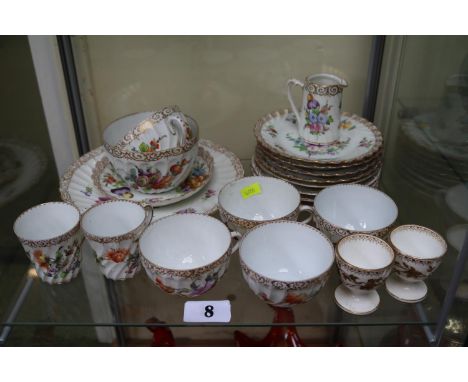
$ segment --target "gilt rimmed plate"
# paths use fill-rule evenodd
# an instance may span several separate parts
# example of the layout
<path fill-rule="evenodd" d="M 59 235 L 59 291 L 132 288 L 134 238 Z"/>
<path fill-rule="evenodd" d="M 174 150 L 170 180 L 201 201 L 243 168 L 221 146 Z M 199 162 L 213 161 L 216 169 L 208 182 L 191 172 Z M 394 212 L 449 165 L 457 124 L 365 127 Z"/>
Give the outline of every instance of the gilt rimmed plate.
<path fill-rule="evenodd" d="M 268 176 L 278 178 L 287 182 L 294 186 L 301 194 L 303 196 L 312 198 L 320 192 L 320 191 L 327 186 L 321 187 L 314 187 L 306 186 L 299 184 L 287 179 L 284 179 L 266 171 L 259 167 L 256 162 L 255 156 L 251 158 L 250 167 L 252 174 L 256 176 Z M 374 188 L 378 188 L 380 182 L 381 170 L 379 170 L 373 177 L 368 180 L 363 182 L 359 182 L 358 184 L 363 184 Z"/>
<path fill-rule="evenodd" d="M 349 113 L 342 113 L 340 129 L 340 142 L 324 147 L 306 143 L 299 135 L 296 125 L 296 117 L 286 109 L 281 112 L 277 111 L 266 116 L 257 121 L 254 131 L 258 144 L 273 153 L 300 163 L 311 164 L 348 165 L 354 165 L 378 153 L 383 148 L 383 138 L 377 127 L 365 119 Z"/>
<path fill-rule="evenodd" d="M 153 220 L 161 218 L 175 213 L 192 212 L 207 214 L 211 214 L 217 211 L 217 197 L 219 192 L 224 185 L 232 181 L 243 177 L 244 171 L 240 159 L 224 147 L 204 139 L 200 139 L 199 146 L 209 152 L 213 159 L 213 174 L 210 180 L 201 192 L 197 193 L 186 199 L 170 205 L 154 208 Z M 96 204 L 110 199 L 108 195 L 99 191 L 94 185 L 92 177 L 92 173 L 97 161 L 99 161 L 106 153 L 102 146 L 84 155 L 69 168 L 60 180 L 60 194 L 63 201 L 68 202 L 76 206 L 82 213 L 91 207 Z"/>
<path fill-rule="evenodd" d="M 290 161 L 286 161 L 276 155 L 273 155 L 266 150 L 262 149 L 258 144 L 255 151 L 255 155 L 262 158 L 276 167 L 280 167 L 284 170 L 291 171 L 297 173 L 310 175 L 314 177 L 328 177 L 332 178 L 337 177 L 353 176 L 365 172 L 374 166 L 375 166 L 376 162 L 382 162 L 382 155 L 373 156 L 372 160 L 368 160 L 352 167 L 337 168 L 331 167 L 323 168 L 298 166 Z"/>
<path fill-rule="evenodd" d="M 116 173 L 107 156 L 103 156 L 100 160 L 97 161 L 92 173 L 92 178 L 94 186 L 99 192 L 107 195 L 113 199 L 118 199 L 131 200 L 146 205 L 157 207 L 173 204 L 188 198 L 201 191 L 211 178 L 213 171 L 213 159 L 209 152 L 201 147 L 199 147 L 197 156 L 194 162 L 190 175 L 181 185 L 170 191 L 153 195 L 132 190 L 122 178 Z"/>
<path fill-rule="evenodd" d="M 312 182 L 307 179 L 293 176 L 285 176 L 276 172 L 270 168 L 266 167 L 262 162 L 259 162 L 255 157 L 255 161 L 257 168 L 259 168 L 261 172 L 265 173 L 272 177 L 275 177 L 288 182 L 296 186 L 314 191 L 330 186 L 335 184 L 330 182 L 326 183 L 318 183 Z M 343 184 L 351 183 L 364 184 L 372 180 L 380 170 L 380 167 L 377 167 L 373 172 L 368 174 L 363 178 L 355 180 L 351 180 L 337 183 L 336 184 Z"/>
<path fill-rule="evenodd" d="M 279 166 L 274 163 L 270 162 L 256 152 L 255 157 L 256 162 L 262 167 L 274 174 L 288 179 L 300 181 L 311 185 L 324 186 L 342 183 L 358 182 L 367 179 L 371 176 L 376 174 L 378 170 L 382 167 L 382 162 L 380 161 L 373 163 L 372 167 L 368 168 L 362 172 L 349 175 L 345 175 L 333 177 L 327 177 L 315 176 L 308 173 L 285 169 Z"/>

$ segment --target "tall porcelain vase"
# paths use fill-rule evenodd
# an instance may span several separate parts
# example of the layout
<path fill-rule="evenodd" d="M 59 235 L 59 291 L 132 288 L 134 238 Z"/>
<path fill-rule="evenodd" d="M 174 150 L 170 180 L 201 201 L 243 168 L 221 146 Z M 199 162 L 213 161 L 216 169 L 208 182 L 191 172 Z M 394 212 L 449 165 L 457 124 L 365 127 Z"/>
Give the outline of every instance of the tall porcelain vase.
<path fill-rule="evenodd" d="M 292 79 L 288 80 L 288 97 L 292 110 L 296 116 L 299 135 L 308 143 L 322 146 L 326 146 L 335 143 L 339 140 L 339 130 L 341 114 L 341 105 L 343 89 L 348 86 L 346 81 L 334 75 L 328 74 L 317 74 L 306 77 L 305 84 L 296 79 Z M 302 104 L 300 109 L 298 110 L 292 98 L 291 91 L 293 86 L 300 86 L 303 90 Z"/>

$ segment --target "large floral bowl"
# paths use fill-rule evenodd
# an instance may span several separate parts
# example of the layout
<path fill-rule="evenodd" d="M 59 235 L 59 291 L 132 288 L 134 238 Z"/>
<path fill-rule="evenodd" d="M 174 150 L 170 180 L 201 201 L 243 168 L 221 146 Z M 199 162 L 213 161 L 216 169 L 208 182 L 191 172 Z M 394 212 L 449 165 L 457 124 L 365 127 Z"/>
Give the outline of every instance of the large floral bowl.
<path fill-rule="evenodd" d="M 142 263 L 149 278 L 163 291 L 172 294 L 188 297 L 194 297 L 202 295 L 212 289 L 227 270 L 231 254 L 236 251 L 238 244 L 232 245 L 232 237 L 240 237 L 240 233 L 230 233 L 227 227 L 220 221 L 207 215 L 191 213 L 174 214 L 158 220 L 146 229 L 140 238 L 139 245 Z"/>
<path fill-rule="evenodd" d="M 198 125 L 194 119 L 183 114 L 175 105 L 174 107 L 164 107 L 161 111 L 138 113 L 123 117 L 111 123 L 104 131 L 104 146 L 108 154 L 109 159 L 117 174 L 127 183 L 129 187 L 140 192 L 151 194 L 166 192 L 178 186 L 189 176 L 198 151 Z"/>
<path fill-rule="evenodd" d="M 326 236 L 319 231 L 303 223 L 288 221 L 284 220 L 265 223 L 254 228 L 245 234 L 241 242 L 239 251 L 241 267 L 243 276 L 252 291 L 261 299 L 272 306 L 287 307 L 307 302 L 320 291 L 329 277 L 334 260 L 334 251 L 333 246 Z"/>

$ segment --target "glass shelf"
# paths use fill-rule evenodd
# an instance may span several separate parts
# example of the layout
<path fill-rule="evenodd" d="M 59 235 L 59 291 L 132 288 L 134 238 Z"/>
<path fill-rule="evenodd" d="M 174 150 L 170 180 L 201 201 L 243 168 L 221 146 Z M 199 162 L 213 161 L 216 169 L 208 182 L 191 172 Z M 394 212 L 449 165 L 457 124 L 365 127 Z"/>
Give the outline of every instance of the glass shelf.
<path fill-rule="evenodd" d="M 121 281 L 109 281 L 114 285 L 118 298 L 122 318 L 121 322 L 94 320 L 90 313 L 89 298 L 83 280 L 82 273 L 68 284 L 50 286 L 35 278 L 29 294 L 13 325 L 33 325 L 42 324 L 46 325 L 97 326 L 101 325 L 144 326 L 147 318 L 154 316 L 167 323 L 162 326 L 229 326 L 233 327 L 244 326 L 271 326 L 272 310 L 251 291 L 241 275 L 237 252 L 232 257 L 228 271 L 213 289 L 200 297 L 189 299 L 165 293 L 152 283 L 143 269 L 132 279 Z M 429 291 L 428 296 L 422 304 L 427 316 L 426 320 L 418 316 L 413 305 L 402 303 L 390 297 L 383 286 L 378 289 L 381 300 L 378 310 L 372 314 L 365 316 L 352 315 L 341 311 L 334 303 L 333 292 L 340 282 L 337 270 L 333 270 L 332 275 L 323 289 L 308 303 L 294 306 L 297 326 L 375 325 L 389 325 L 420 324 L 431 325 L 436 323 L 439 309 L 445 293 L 445 288 L 450 279 L 440 278 L 444 273 L 440 268 L 427 282 Z M 227 300 L 231 301 L 232 317 L 230 324 L 196 324 L 182 322 L 184 303 L 190 301 L 216 300 Z M 98 265 L 94 263 L 93 252 L 85 245 L 83 254 L 98 273 Z"/>

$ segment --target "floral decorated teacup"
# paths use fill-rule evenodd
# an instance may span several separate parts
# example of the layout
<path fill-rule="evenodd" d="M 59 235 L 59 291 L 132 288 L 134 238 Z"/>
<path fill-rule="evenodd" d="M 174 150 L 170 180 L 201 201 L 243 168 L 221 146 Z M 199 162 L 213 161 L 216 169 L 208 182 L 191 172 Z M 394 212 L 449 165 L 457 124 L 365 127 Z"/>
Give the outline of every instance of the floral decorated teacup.
<path fill-rule="evenodd" d="M 132 278 L 140 268 L 140 262 L 137 243 L 140 235 L 152 220 L 153 210 L 150 206 L 144 208 L 140 205 L 131 201 L 115 200 L 111 200 L 94 206 L 87 210 L 83 215 L 81 221 L 82 230 L 86 238 L 95 252 L 97 261 L 103 274 L 108 278 L 114 280 L 121 280 Z"/>
<path fill-rule="evenodd" d="M 340 240 L 336 247 L 336 261 L 342 282 L 336 289 L 334 294 L 337 305 L 345 311 L 352 314 L 361 315 L 369 314 L 373 312 L 377 309 L 381 299 L 375 289 L 379 286 L 383 284 L 391 272 L 393 263 L 395 257 L 392 248 L 384 241 L 374 236 L 363 234 L 353 234 Z"/>
<path fill-rule="evenodd" d="M 225 185 L 219 194 L 218 201 L 220 216 L 223 221 L 231 230 L 244 233 L 260 224 L 278 220 L 289 220 L 296 221 L 301 211 L 307 211 L 310 215 L 302 222 L 306 224 L 312 219 L 313 208 L 309 206 L 300 204 L 301 201 L 299 192 L 290 184 L 282 180 L 270 177 L 258 176 L 245 177 Z M 244 190 L 254 185 L 255 189 L 253 194 L 245 196 Z"/>
<path fill-rule="evenodd" d="M 149 226 L 142 235 L 139 242 L 142 263 L 149 278 L 162 290 L 168 293 L 188 297 L 200 296 L 213 288 L 226 271 L 228 267 L 231 254 L 237 250 L 238 243 L 232 245 L 232 238 L 241 236 L 236 232 L 230 233 L 227 227 L 220 221 L 207 215 L 188 213 L 183 213 L 161 218 Z"/>
<path fill-rule="evenodd" d="M 424 280 L 432 274 L 440 265 L 447 250 L 447 245 L 443 237 L 431 229 L 418 225 L 403 225 L 396 228 L 391 232 L 389 240 L 396 254 L 395 263 L 393 268 L 394 272 L 386 281 L 386 288 L 390 295 L 403 302 L 414 303 L 421 301 L 426 297 L 427 291 L 427 287 Z"/>
<path fill-rule="evenodd" d="M 359 233 L 367 234 L 385 239 L 388 235 L 396 220 L 398 215 L 398 209 L 394 201 L 387 195 L 381 191 L 371 187 L 357 184 L 341 184 L 327 187 L 320 191 L 314 199 L 314 219 L 316 226 L 330 238 L 333 243 L 337 243 L 342 238 L 352 234 Z"/>
<path fill-rule="evenodd" d="M 319 231 L 305 224 L 291 221 L 276 221 L 260 225 L 247 232 L 241 241 L 239 251 L 241 267 L 243 276 L 252 291 L 261 299 L 271 305 L 279 307 L 288 307 L 298 304 L 307 302 L 320 291 L 329 277 L 334 260 L 334 252 L 332 243 Z"/>
<path fill-rule="evenodd" d="M 83 236 L 80 230 L 80 213 L 77 208 L 69 204 L 61 202 L 49 202 L 32 207 L 21 214 L 16 220 L 13 227 L 15 233 L 33 264 L 40 279 L 50 284 L 59 284 L 68 282 L 78 274 L 81 266 L 81 245 L 83 241 Z"/>
<path fill-rule="evenodd" d="M 198 151 L 198 126 L 194 119 L 184 115 L 175 105 L 155 112 L 142 112 L 123 117 L 111 123 L 105 130 L 103 136 L 104 144 L 108 157 L 116 172 L 129 187 L 143 193 L 154 194 L 168 191 L 180 185 L 189 175 Z"/>

